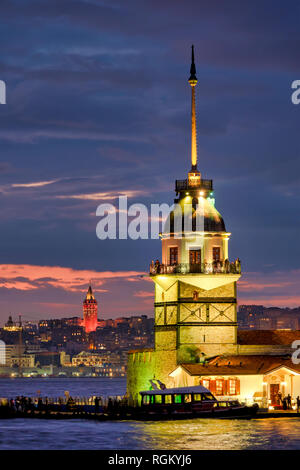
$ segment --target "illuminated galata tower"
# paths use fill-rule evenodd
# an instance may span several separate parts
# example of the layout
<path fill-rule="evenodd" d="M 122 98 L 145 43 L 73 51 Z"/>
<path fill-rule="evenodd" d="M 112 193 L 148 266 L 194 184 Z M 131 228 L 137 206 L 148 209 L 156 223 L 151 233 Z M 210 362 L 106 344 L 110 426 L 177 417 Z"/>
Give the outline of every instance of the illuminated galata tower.
<path fill-rule="evenodd" d="M 98 307 L 97 302 L 92 291 L 92 288 L 90 284 L 85 298 L 83 302 L 83 321 L 82 325 L 84 328 L 86 333 L 89 333 L 96 330 L 98 323 L 98 319 L 97 315 L 98 311 Z"/>
<path fill-rule="evenodd" d="M 237 329 L 236 284 L 241 274 L 239 258 L 234 262 L 229 262 L 228 247 L 230 233 L 226 231 L 224 220 L 215 207 L 215 201 L 213 189 L 213 180 L 203 179 L 198 167 L 196 121 L 196 104 L 195 93 L 197 81 L 194 59 L 194 49 L 192 45 L 192 60 L 188 82 L 191 88 L 191 168 L 185 180 L 176 180 L 175 187 L 176 196 L 174 209 L 166 221 L 162 236 L 162 260 L 150 264 L 150 276 L 155 285 L 155 343 L 154 350 L 139 350 L 130 352 L 128 364 L 128 394 L 137 400 L 139 391 L 148 389 L 154 377 L 170 387 L 174 386 L 173 372 L 180 363 L 200 362 L 219 354 L 237 354 Z"/>

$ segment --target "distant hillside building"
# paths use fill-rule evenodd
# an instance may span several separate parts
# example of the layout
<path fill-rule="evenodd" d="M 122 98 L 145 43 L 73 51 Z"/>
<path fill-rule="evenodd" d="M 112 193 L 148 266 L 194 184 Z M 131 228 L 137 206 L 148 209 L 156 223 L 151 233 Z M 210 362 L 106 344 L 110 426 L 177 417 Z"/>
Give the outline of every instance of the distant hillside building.
<path fill-rule="evenodd" d="M 21 326 L 17 324 L 18 323 L 12 320 L 12 316 L 10 315 L 7 322 L 6 323 L 3 329 L 7 331 L 11 331 L 11 332 L 15 331 L 19 331 L 22 330 Z"/>
<path fill-rule="evenodd" d="M 279 330 L 296 330 L 300 329 L 300 307 L 292 308 L 267 307 L 255 305 L 242 305 L 239 307 L 238 318 L 238 326 L 240 329 Z"/>
<path fill-rule="evenodd" d="M 82 325 L 84 328 L 86 333 L 89 333 L 95 331 L 98 325 L 98 305 L 93 293 L 91 285 L 90 285 L 88 289 L 88 291 L 85 298 L 83 302 L 83 321 Z"/>

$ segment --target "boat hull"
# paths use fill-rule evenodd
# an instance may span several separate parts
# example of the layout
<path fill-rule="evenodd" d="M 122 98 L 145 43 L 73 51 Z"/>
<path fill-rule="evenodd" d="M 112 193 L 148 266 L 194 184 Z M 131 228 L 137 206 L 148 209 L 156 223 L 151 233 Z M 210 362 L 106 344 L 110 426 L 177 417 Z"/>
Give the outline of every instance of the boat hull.
<path fill-rule="evenodd" d="M 136 418 L 142 420 L 153 420 L 157 421 L 162 420 L 181 420 L 202 418 L 217 419 L 250 419 L 256 415 L 257 411 L 257 407 L 253 407 L 241 406 L 241 407 L 222 409 L 216 409 L 197 411 L 165 411 L 161 410 L 160 412 L 153 411 L 153 412 L 146 411 L 148 412 L 142 411 L 136 414 Z"/>

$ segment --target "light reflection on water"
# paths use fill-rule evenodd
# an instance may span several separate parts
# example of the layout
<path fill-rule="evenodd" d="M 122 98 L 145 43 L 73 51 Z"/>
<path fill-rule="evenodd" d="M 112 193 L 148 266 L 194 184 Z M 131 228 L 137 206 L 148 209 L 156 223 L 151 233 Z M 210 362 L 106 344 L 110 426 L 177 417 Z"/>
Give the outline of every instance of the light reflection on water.
<path fill-rule="evenodd" d="M 214 420 L 206 419 L 166 422 L 133 422 L 129 421 L 115 422 L 99 422 L 80 420 L 61 421 L 51 420 L 25 419 L 3 420 L 0 424 L 0 449 L 121 449 L 184 450 L 215 450 L 272 449 L 300 449 L 300 422 L 297 418 L 287 419 L 276 418 L 261 420 Z"/>
<path fill-rule="evenodd" d="M 102 422 L 79 420 L 64 421 L 33 419 L 0 420 L 0 449 L 122 449 L 185 450 L 208 449 L 212 450 L 223 449 L 300 449 L 300 419 L 296 418 L 285 419 L 276 418 L 261 420 L 221 420 L 203 419 L 180 421 L 158 422 L 135 422 L 131 421 L 113 422 Z M 55 396 L 62 395 L 64 390 L 68 390 L 75 396 L 86 396 L 106 394 L 119 395 L 125 392 L 126 386 L 125 379 L 0 379 L 0 396 L 14 397 L 21 394 L 34 396 L 39 389 L 42 396 Z"/>
<path fill-rule="evenodd" d="M 143 423 L 143 427 L 141 435 L 143 440 L 150 440 L 154 449 L 174 449 L 191 450 L 196 449 L 217 450 L 270 449 L 275 449 L 300 448 L 300 420 L 294 419 L 236 420 L 199 419 L 179 422 L 147 423 Z"/>

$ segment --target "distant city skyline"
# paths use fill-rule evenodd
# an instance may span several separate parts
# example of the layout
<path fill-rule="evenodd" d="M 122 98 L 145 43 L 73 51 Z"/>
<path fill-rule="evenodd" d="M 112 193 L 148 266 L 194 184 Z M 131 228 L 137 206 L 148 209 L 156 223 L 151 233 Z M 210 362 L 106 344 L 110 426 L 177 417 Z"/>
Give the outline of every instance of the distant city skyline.
<path fill-rule="evenodd" d="M 210 2 L 172 3 L 172 16 L 169 2 L 141 4 L 134 0 L 115 7 L 108 2 L 65 2 L 44 8 L 42 2 L 29 0 L 24 6 L 6 2 L 0 6 L 1 21 L 6 40 L 1 47 L 1 78 L 6 84 L 6 104 L 0 106 L 0 195 L 1 199 L 0 292 L 0 325 L 7 321 L 8 315 L 30 317 L 80 316 L 83 298 L 90 280 L 98 302 L 100 318 L 137 314 L 153 315 L 153 285 L 146 275 L 150 261 L 160 257 L 161 245 L 159 240 L 118 240 L 100 241 L 96 235 L 96 207 L 105 201 L 114 204 L 117 196 L 127 194 L 129 203 L 173 203 L 172 187 L 175 179 L 185 178 L 189 169 L 190 135 L 190 91 L 185 79 L 190 57 L 187 52 L 193 42 L 197 51 L 197 123 L 199 169 L 205 178 L 214 178 L 216 205 L 226 221 L 226 228 L 231 233 L 230 259 L 241 258 L 243 276 L 238 284 L 238 302 L 291 307 L 300 306 L 299 219 L 299 107 L 291 102 L 291 84 L 298 78 L 299 4 L 294 1 L 285 9 L 279 1 L 248 2 L 239 9 L 235 1 L 226 3 L 226 11 L 214 0 Z"/>
<path fill-rule="evenodd" d="M 26 296 L 24 301 L 24 288 L 19 293 L 17 289 L 2 289 L 2 295 L 0 317 L 0 325 L 4 325 L 10 313 L 16 320 L 19 314 L 23 316 L 24 321 L 29 320 L 36 321 L 42 318 L 55 318 L 82 315 L 82 304 L 92 274 L 98 274 L 100 280 L 91 283 L 98 303 L 98 317 L 106 319 L 122 316 L 146 314 L 153 317 L 153 302 L 154 298 L 152 283 L 148 281 L 146 272 L 107 272 L 103 274 L 95 272 L 85 272 L 85 276 L 90 279 L 83 286 L 78 287 L 72 284 L 72 279 L 80 275 L 81 271 L 65 269 L 70 275 L 63 280 L 53 278 L 49 287 L 40 287 L 42 291 L 43 301 L 35 302 L 35 294 L 39 288 L 39 282 L 43 283 L 47 281 L 36 282 L 28 273 L 28 280 L 31 284 L 25 292 Z M 244 273 L 238 285 L 238 305 L 247 304 L 263 305 L 267 307 L 300 307 L 300 298 L 298 287 L 300 283 L 300 273 L 295 272 L 294 279 L 282 282 L 283 272 L 275 272 L 268 275 L 261 273 Z M 122 287 L 126 300 L 114 297 L 114 291 L 120 291 Z M 60 271 L 64 269 L 49 266 L 41 268 L 50 272 Z M 29 271 L 33 271 L 34 266 L 30 266 Z M 56 287 L 50 285 L 57 283 Z"/>

